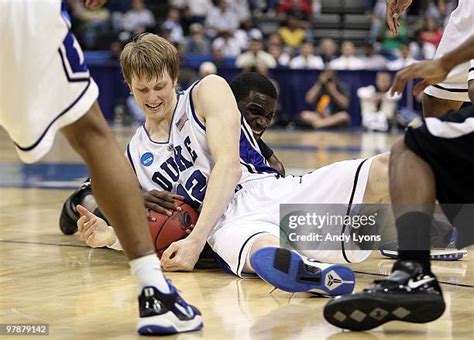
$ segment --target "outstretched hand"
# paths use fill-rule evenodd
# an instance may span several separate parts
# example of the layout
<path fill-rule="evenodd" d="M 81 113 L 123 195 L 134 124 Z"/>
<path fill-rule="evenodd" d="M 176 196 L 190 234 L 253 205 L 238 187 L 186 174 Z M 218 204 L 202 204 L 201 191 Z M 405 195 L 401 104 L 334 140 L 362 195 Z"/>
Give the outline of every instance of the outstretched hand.
<path fill-rule="evenodd" d="M 449 69 L 445 68 L 440 60 L 436 58 L 436 60 L 417 62 L 397 72 L 391 90 L 391 95 L 397 93 L 402 94 L 407 82 L 414 79 L 420 78 L 423 80 L 413 87 L 413 94 L 416 96 L 422 92 L 427 87 L 432 84 L 435 84 L 443 81 L 449 72 Z"/>
<path fill-rule="evenodd" d="M 77 205 L 77 210 L 81 216 L 77 222 L 78 230 L 80 234 L 80 239 L 84 241 L 87 245 L 93 248 L 99 247 L 103 247 L 112 245 L 116 240 L 116 236 L 114 231 L 112 227 L 108 226 L 106 222 L 92 213 L 84 207 L 80 205 Z"/>

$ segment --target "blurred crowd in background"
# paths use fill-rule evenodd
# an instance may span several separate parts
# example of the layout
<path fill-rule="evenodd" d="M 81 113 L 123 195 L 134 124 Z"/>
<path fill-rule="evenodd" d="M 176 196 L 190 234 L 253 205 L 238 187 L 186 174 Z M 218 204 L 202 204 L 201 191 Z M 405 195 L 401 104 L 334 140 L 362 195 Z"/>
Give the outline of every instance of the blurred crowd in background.
<path fill-rule="evenodd" d="M 350 125 L 350 114 L 346 113 L 349 104 L 340 98 L 349 95 L 345 85 L 338 80 L 336 71 L 347 70 L 372 70 L 379 71 L 371 88 L 358 90 L 357 95 L 361 102 L 362 126 L 371 130 L 387 131 L 397 106 L 392 104 L 400 98 L 390 98 L 391 105 L 384 105 L 386 87 L 384 81 L 389 84 L 391 74 L 383 71 L 396 71 L 418 60 L 429 59 L 433 57 L 450 14 L 457 7 L 457 0 L 414 0 L 407 14 L 403 16 L 398 34 L 391 33 L 385 23 L 386 0 L 171 0 L 167 1 L 149 0 L 111 0 L 99 11 L 90 11 L 85 8 L 83 0 L 67 0 L 73 23 L 74 33 L 85 50 L 101 52 L 90 55 L 113 62 L 117 61 L 123 46 L 133 35 L 145 32 L 157 33 L 172 42 L 180 52 L 182 68 L 180 83 L 184 89 L 197 79 L 211 73 L 217 73 L 226 68 L 237 68 L 242 71 L 253 71 L 272 76 L 272 70 L 287 69 L 323 70 L 305 96 L 305 101 L 315 109 L 298 113 L 298 122 L 317 128 Z M 388 110 L 385 124 L 364 115 L 364 111 Z"/>

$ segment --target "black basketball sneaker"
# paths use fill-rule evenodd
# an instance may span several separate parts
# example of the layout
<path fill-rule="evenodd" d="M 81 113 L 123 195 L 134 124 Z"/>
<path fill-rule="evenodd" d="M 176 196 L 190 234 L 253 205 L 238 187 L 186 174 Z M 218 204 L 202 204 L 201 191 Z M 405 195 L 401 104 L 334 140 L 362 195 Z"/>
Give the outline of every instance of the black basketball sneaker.
<path fill-rule="evenodd" d="M 202 329 L 203 323 L 200 311 L 195 307 L 186 303 L 182 297 L 178 293 L 173 285 L 168 281 L 171 292 L 167 294 L 161 292 L 153 286 L 144 287 L 139 297 L 139 318 L 137 332 L 142 335 L 161 335 L 195 331 Z"/>
<path fill-rule="evenodd" d="M 324 307 L 324 317 L 331 324 L 338 327 L 355 331 L 362 331 L 371 329 L 390 321 L 396 320 L 414 323 L 425 323 L 435 320 L 441 316 L 445 309 L 445 304 L 440 286 L 434 274 L 424 275 L 421 264 L 411 261 L 396 261 L 391 274 L 387 279 L 374 281 L 374 286 L 355 294 L 335 297 Z"/>
<path fill-rule="evenodd" d="M 76 209 L 76 204 L 81 204 L 85 197 L 92 194 L 91 184 L 90 177 L 66 200 L 64 204 L 60 215 L 59 224 L 60 230 L 66 235 L 71 235 L 78 231 L 76 223 L 80 216 Z"/>

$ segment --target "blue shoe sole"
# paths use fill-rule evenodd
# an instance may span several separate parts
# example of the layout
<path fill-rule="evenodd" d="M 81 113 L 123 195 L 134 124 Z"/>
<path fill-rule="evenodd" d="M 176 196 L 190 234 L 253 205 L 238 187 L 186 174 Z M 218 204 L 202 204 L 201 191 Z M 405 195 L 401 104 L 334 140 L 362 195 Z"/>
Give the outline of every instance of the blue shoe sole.
<path fill-rule="evenodd" d="M 321 265 L 324 269 L 318 268 L 317 263 L 313 266 L 306 264 L 298 254 L 285 249 L 273 247 L 266 247 L 255 252 L 251 259 L 251 265 L 259 276 L 264 280 L 282 290 L 289 292 L 303 292 L 310 291 L 332 296 L 348 294 L 352 292 L 355 284 L 355 277 L 354 273 L 350 268 L 340 265 Z"/>

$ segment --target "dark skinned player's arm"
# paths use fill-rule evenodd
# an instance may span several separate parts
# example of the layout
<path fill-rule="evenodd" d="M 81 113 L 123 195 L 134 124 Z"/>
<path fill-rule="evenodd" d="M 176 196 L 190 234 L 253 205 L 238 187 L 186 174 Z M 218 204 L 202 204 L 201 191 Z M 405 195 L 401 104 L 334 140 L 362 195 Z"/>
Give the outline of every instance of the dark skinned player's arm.
<path fill-rule="evenodd" d="M 265 158 L 271 167 L 278 171 L 282 176 L 285 176 L 285 169 L 283 164 L 277 157 L 271 148 L 261 139 L 260 138 L 257 142 L 262 154 Z"/>
<path fill-rule="evenodd" d="M 412 94 L 417 95 L 423 91 L 427 86 L 441 82 L 445 79 L 448 74 L 455 66 L 468 61 L 474 58 L 474 35 L 473 35 L 457 48 L 438 59 L 420 62 L 413 64 L 399 71 L 396 76 L 392 86 L 391 93 L 402 93 L 407 82 L 414 79 L 420 78 L 423 80 L 414 86 Z"/>

